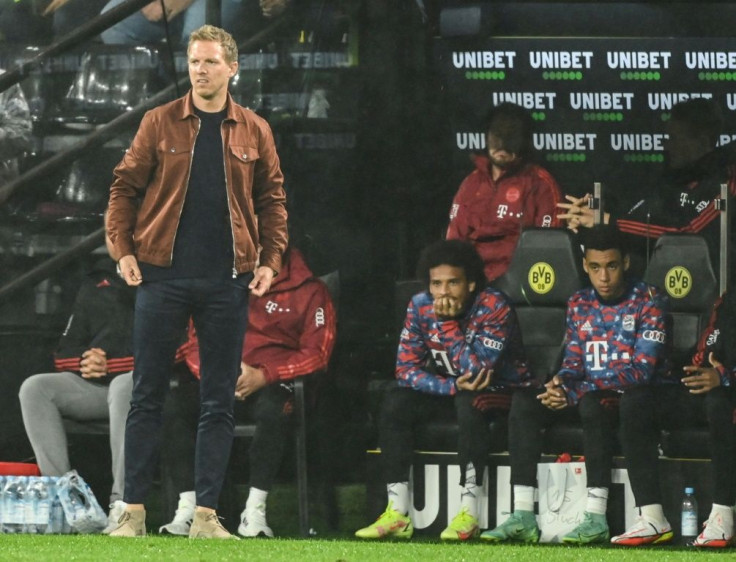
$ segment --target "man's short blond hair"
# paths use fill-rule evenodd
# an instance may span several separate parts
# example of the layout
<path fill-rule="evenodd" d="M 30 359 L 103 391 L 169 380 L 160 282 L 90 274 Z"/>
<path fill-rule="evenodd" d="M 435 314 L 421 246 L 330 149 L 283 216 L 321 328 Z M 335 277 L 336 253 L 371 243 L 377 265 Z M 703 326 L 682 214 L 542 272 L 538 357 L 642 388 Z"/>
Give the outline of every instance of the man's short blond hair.
<path fill-rule="evenodd" d="M 228 63 L 236 62 L 238 58 L 238 48 L 236 43 L 232 36 L 226 30 L 207 24 L 193 31 L 190 35 L 187 51 L 188 53 L 194 41 L 211 41 L 220 44 L 223 50 L 225 61 Z"/>

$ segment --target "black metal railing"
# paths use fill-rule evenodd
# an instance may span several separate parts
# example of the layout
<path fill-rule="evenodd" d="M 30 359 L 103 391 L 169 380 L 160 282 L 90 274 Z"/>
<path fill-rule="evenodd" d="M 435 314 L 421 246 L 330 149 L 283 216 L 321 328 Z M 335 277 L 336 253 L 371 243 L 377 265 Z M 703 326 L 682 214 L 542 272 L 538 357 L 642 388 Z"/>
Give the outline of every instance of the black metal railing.
<path fill-rule="evenodd" d="M 37 180 L 68 165 L 80 157 L 90 148 L 100 146 L 138 121 L 147 110 L 171 99 L 179 87 L 188 86 L 189 78 L 184 76 L 142 103 L 95 130 L 76 143 L 54 155 L 0 188 L 0 205 L 4 204 L 13 193 L 22 187 L 29 189 L 40 184 Z M 123 19 L 151 0 L 128 0 L 114 9 L 99 16 L 63 38 L 28 61 L 24 61 L 0 77 L 0 91 L 23 79 L 28 71 L 40 64 L 44 59 L 69 49 Z M 5 303 L 13 295 L 42 281 L 73 261 L 90 253 L 104 243 L 104 228 L 100 228 L 70 248 L 57 254 L 0 288 L 0 304 Z M 265 43 L 289 20 L 289 16 L 280 16 L 269 25 L 240 44 L 239 48 L 243 50 L 253 49 Z M 208 0 L 219 6 L 220 0 Z"/>

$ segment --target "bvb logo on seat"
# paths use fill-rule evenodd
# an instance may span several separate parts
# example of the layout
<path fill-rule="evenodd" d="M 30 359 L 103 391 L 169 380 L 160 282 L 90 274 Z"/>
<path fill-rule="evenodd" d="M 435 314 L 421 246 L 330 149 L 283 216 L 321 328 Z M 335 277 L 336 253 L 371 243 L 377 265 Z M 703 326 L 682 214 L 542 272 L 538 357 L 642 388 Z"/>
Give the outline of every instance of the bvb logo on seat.
<path fill-rule="evenodd" d="M 551 265 L 545 262 L 537 262 L 530 267 L 528 274 L 528 282 L 531 290 L 539 294 L 545 294 L 552 290 L 555 284 L 555 272 Z"/>

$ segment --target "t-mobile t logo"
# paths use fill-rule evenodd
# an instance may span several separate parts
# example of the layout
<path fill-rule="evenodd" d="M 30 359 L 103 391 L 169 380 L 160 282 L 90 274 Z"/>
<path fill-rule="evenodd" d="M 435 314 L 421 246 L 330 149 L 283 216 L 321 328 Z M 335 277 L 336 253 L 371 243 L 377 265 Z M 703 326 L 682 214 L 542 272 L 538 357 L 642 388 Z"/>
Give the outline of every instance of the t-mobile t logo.
<path fill-rule="evenodd" d="M 593 363 L 591 370 L 603 370 L 602 362 L 607 362 L 608 341 L 588 341 L 586 344 L 586 362 Z"/>

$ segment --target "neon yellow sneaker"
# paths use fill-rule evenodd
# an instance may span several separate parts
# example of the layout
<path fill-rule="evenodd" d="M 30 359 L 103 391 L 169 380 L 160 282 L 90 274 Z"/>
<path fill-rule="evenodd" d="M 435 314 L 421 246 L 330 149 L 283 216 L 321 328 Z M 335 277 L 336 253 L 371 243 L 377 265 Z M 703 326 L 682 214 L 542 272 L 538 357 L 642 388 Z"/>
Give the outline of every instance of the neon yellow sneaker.
<path fill-rule="evenodd" d="M 443 530 L 440 536 L 441 540 L 456 541 L 465 541 L 479 536 L 479 523 L 477 518 L 468 513 L 467 507 L 463 507 L 453 519 L 447 528 Z"/>
<path fill-rule="evenodd" d="M 517 510 L 513 512 L 506 521 L 494 529 L 483 532 L 480 538 L 486 541 L 493 542 L 514 541 L 526 543 L 534 543 L 538 542 L 540 533 L 534 513 L 530 511 Z"/>
<path fill-rule="evenodd" d="M 393 502 L 389 501 L 387 508 L 378 518 L 374 523 L 355 532 L 355 537 L 363 539 L 382 539 L 386 538 L 407 539 L 411 538 L 414 530 L 411 520 L 408 515 L 404 515 L 393 509 Z"/>

